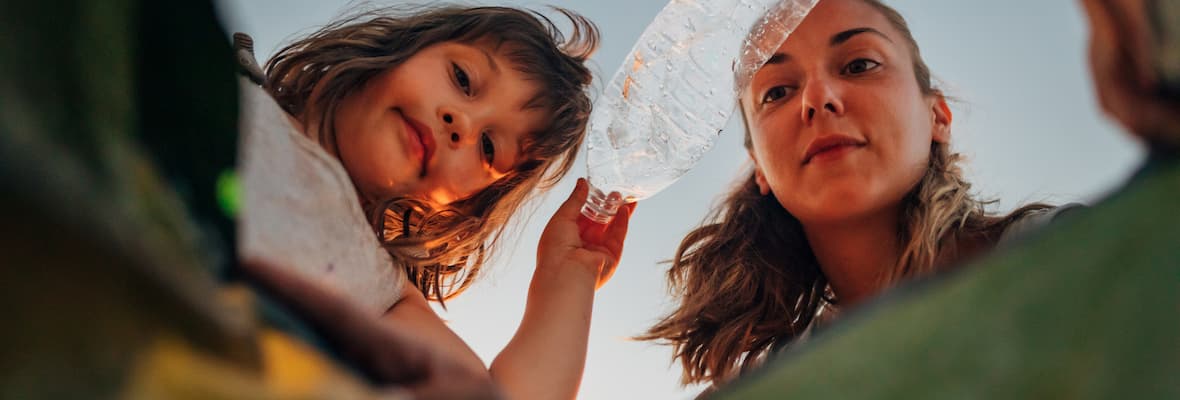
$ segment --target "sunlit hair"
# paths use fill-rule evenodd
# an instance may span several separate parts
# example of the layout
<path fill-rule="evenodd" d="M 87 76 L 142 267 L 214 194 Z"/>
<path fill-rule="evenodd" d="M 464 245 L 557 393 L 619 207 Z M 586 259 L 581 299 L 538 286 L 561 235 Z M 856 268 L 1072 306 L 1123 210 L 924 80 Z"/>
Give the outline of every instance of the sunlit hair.
<path fill-rule="evenodd" d="M 671 292 L 680 301 L 677 307 L 639 339 L 663 341 L 674 346 L 674 356 L 683 364 L 683 383 L 711 383 L 719 386 L 758 364 L 771 352 L 786 346 L 806 330 L 822 311 L 833 309 L 835 300 L 826 295 L 828 283 L 809 245 L 800 222 L 783 207 L 773 195 L 761 195 L 752 169 L 710 214 L 703 225 L 688 234 L 677 249 L 668 275 Z M 1027 205 L 1005 216 L 990 216 L 984 211 L 988 202 L 974 199 L 958 165 L 961 157 L 943 143 L 932 143 L 928 166 L 919 183 L 905 196 L 898 232 L 899 242 L 904 244 L 902 254 L 884 284 L 930 273 L 936 269 L 936 259 L 944 252 L 956 252 L 954 244 L 964 237 L 984 238 L 993 243 L 1009 224 L 1043 205 Z M 922 60 L 916 44 L 903 17 L 893 9 L 875 0 L 862 0 L 879 10 L 906 39 L 912 55 L 914 73 L 923 95 L 943 96 L 933 85 L 929 69 Z M 752 149 L 748 127 L 744 146 Z"/>
<path fill-rule="evenodd" d="M 442 301 L 460 293 L 472 283 L 500 237 L 510 217 L 521 208 L 534 190 L 551 188 L 569 171 L 583 137 L 591 106 L 586 90 L 593 76 L 584 63 L 596 48 L 599 36 L 595 24 L 569 10 L 555 9 L 573 24 L 568 40 L 554 22 L 538 12 L 502 7 L 433 6 L 429 7 L 394 7 L 362 12 L 335 22 L 283 48 L 266 63 L 266 88 L 284 109 L 302 122 L 318 121 L 319 142 L 325 146 L 335 146 L 334 114 L 346 96 L 360 90 L 370 79 L 401 64 L 422 49 L 444 42 L 489 43 L 504 50 L 513 67 L 543 87 L 535 103 L 549 111 L 550 123 L 524 140 L 521 161 L 513 171 L 474 195 L 445 206 L 417 197 L 397 197 L 365 205 L 375 228 L 390 253 L 403 264 L 412 281 L 428 299 Z"/>

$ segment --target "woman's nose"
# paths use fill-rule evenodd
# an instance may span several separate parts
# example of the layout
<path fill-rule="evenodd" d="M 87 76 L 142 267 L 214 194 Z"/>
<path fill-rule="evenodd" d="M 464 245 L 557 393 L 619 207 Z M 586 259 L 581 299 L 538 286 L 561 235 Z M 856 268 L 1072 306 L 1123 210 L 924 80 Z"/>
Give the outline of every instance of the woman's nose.
<path fill-rule="evenodd" d="M 810 124 L 814 122 L 816 118 L 824 114 L 829 114 L 832 116 L 838 116 L 843 114 L 843 105 L 830 82 L 826 79 L 811 79 L 803 89 L 802 119 L 805 123 Z"/>

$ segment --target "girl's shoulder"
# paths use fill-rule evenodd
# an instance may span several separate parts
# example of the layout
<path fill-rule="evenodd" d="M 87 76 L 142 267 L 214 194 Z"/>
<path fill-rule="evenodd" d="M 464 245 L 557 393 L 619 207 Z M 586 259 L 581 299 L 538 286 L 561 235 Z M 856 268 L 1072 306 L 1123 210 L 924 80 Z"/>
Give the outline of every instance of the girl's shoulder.
<path fill-rule="evenodd" d="M 242 258 L 263 260 L 327 285 L 377 313 L 382 312 L 401 298 L 404 274 L 381 245 L 360 206 L 354 186 L 340 162 L 307 137 L 293 125 L 287 114 L 265 90 L 242 78 L 238 172 L 242 185 L 242 207 L 238 218 L 239 250 Z"/>

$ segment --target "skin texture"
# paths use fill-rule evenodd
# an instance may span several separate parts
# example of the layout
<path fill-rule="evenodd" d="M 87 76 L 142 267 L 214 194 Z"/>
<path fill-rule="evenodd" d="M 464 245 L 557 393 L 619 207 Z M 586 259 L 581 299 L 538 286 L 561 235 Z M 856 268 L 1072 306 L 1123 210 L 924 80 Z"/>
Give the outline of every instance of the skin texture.
<path fill-rule="evenodd" d="M 441 204 L 448 204 L 476 193 L 511 171 L 520 160 L 520 141 L 544 127 L 548 117 L 543 109 L 529 106 L 539 92 L 539 86 L 517 71 L 505 56 L 506 49 L 480 44 L 445 42 L 423 49 L 398 66 L 372 79 L 359 91 L 345 98 L 335 115 L 336 141 L 338 156 L 363 196 L 368 200 L 408 195 L 423 196 Z M 422 157 L 432 152 L 423 169 Z M 419 140 L 418 135 L 429 135 L 430 140 Z M 424 151 L 423 142 L 433 151 Z"/>
<path fill-rule="evenodd" d="M 815 256 L 844 306 L 855 304 L 879 291 L 881 274 L 894 266 L 901 254 L 897 240 L 898 217 L 904 196 L 918 183 L 929 161 L 931 143 L 949 141 L 951 114 L 941 95 L 923 94 L 915 78 L 911 52 L 903 36 L 874 8 L 858 0 L 827 0 L 820 2 L 755 77 L 741 100 L 750 132 L 756 180 L 763 194 L 772 195 L 801 222 Z M 826 152 L 824 143 L 846 143 Z"/>

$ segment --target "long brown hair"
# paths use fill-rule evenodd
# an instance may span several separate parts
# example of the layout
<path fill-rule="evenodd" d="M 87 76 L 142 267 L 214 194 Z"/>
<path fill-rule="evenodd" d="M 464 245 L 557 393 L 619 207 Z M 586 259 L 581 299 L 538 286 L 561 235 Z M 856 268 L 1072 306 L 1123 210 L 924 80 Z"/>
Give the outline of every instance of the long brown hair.
<path fill-rule="evenodd" d="M 674 346 L 674 355 L 684 366 L 683 382 L 721 384 L 759 363 L 769 352 L 787 345 L 806 330 L 821 311 L 835 303 L 827 294 L 828 283 L 806 238 L 801 223 L 771 195 L 762 195 L 751 169 L 706 219 L 703 225 L 689 233 L 677 249 L 668 274 L 670 288 L 680 305 L 638 339 L 660 340 Z M 1011 222 L 1044 205 L 1027 205 L 1003 217 L 988 215 L 984 208 L 990 202 L 974 199 L 958 165 L 961 158 L 944 143 L 932 143 L 927 171 L 903 201 L 898 235 L 904 249 L 887 283 L 934 272 L 939 254 L 953 251 L 961 238 L 980 238 L 992 244 Z M 908 41 L 915 75 L 923 95 L 941 96 L 902 15 L 876 0 L 862 0 L 879 10 Z M 747 127 L 745 147 L 752 148 Z"/>
<path fill-rule="evenodd" d="M 334 115 L 342 100 L 381 73 L 395 67 L 429 45 L 450 41 L 464 43 L 488 40 L 506 47 L 512 66 L 542 85 L 540 103 L 552 116 L 548 126 L 524 141 L 522 161 L 512 172 L 472 196 L 444 206 L 417 197 L 396 197 L 365 206 L 375 228 L 390 254 L 405 267 L 415 285 L 429 299 L 442 301 L 464 291 L 478 274 L 511 216 L 522 207 L 534 189 L 549 189 L 569 171 L 584 134 L 591 103 L 585 89 L 593 78 L 584 63 L 597 47 L 599 35 L 594 23 L 566 9 L 555 9 L 574 25 L 568 40 L 551 19 L 537 12 L 512 8 L 443 6 L 439 7 L 391 7 L 362 12 L 335 22 L 285 47 L 267 62 L 267 90 L 287 112 L 303 122 L 318 121 L 319 141 L 326 146 L 335 146 Z"/>

